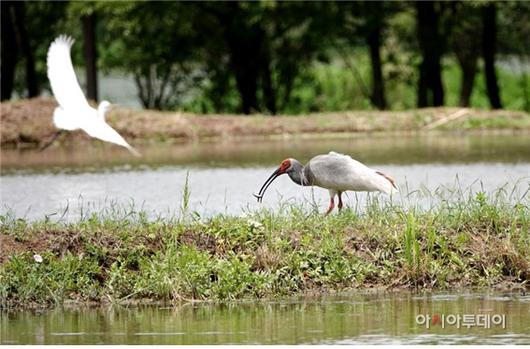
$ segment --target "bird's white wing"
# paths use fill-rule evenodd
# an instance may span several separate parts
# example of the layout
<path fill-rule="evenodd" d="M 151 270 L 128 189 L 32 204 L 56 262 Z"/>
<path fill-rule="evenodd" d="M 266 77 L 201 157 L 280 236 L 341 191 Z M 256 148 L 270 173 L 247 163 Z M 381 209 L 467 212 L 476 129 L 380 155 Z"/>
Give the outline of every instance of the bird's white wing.
<path fill-rule="evenodd" d="M 95 122 L 88 125 L 84 129 L 89 135 L 93 137 L 98 139 L 116 144 L 125 147 L 135 155 L 140 157 L 140 155 L 133 147 L 129 145 L 126 141 L 120 134 L 104 121 L 98 121 L 100 122 Z"/>
<path fill-rule="evenodd" d="M 74 42 L 73 38 L 63 35 L 61 35 L 53 41 L 49 48 L 47 58 L 47 64 L 48 68 L 47 73 L 53 93 L 57 101 L 66 112 L 72 112 L 89 107 L 88 103 L 77 80 L 70 56 L 70 49 Z"/>
<path fill-rule="evenodd" d="M 315 156 L 309 163 L 310 169 L 317 185 L 339 191 L 353 190 L 356 191 L 380 191 L 388 193 L 392 191 L 392 183 L 384 176 L 380 174 L 358 161 L 353 159 L 349 156 L 333 152 L 328 153 L 330 154 Z"/>

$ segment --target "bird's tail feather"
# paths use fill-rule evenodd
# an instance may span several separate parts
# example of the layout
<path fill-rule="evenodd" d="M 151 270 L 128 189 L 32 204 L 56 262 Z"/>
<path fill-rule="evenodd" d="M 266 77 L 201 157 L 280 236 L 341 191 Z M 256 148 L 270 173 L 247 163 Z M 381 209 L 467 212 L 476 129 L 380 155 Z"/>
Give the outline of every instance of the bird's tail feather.
<path fill-rule="evenodd" d="M 390 183 L 390 187 L 389 190 L 386 191 L 387 194 L 394 194 L 399 192 L 399 191 L 396 185 L 394 178 L 391 177 L 379 171 L 376 171 L 377 174 L 383 177 Z"/>
<path fill-rule="evenodd" d="M 141 154 L 133 147 L 129 145 L 128 144 L 127 148 L 133 155 L 137 157 L 141 157 Z"/>

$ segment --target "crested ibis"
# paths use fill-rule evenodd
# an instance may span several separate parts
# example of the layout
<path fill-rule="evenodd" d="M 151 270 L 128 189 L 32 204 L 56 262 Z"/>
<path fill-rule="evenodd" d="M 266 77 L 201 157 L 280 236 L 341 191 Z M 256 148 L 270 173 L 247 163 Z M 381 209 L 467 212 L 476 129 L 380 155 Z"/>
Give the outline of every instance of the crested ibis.
<path fill-rule="evenodd" d="M 261 202 L 265 192 L 272 182 L 279 176 L 283 174 L 288 174 L 292 181 L 301 186 L 317 186 L 329 190 L 330 196 L 330 203 L 325 215 L 328 215 L 335 207 L 335 196 L 338 196 L 338 209 L 341 210 L 343 206 L 341 195 L 346 191 L 378 191 L 388 194 L 398 191 L 394 179 L 383 173 L 370 168 L 347 155 L 340 154 L 332 151 L 328 154 L 320 155 L 314 157 L 304 166 L 298 160 L 291 158 L 284 160 L 279 167 L 266 181 L 261 188 L 258 194 L 253 195 Z"/>

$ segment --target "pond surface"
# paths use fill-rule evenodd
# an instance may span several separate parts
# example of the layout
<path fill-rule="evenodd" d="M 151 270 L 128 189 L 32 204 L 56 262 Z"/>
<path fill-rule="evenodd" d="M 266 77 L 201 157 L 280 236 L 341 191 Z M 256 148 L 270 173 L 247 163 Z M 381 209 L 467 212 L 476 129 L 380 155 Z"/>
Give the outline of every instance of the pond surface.
<path fill-rule="evenodd" d="M 0 312 L 0 344 L 258 344 L 324 344 L 511 344 L 530 344 L 530 295 L 485 293 L 418 294 L 404 293 L 347 294 L 314 298 L 308 297 L 278 301 L 246 302 L 223 304 L 189 304 L 176 307 L 166 307 L 162 306 L 58 309 L 52 310 Z M 431 316 L 430 327 L 417 323 L 417 315 Z M 460 326 L 449 324 L 460 316 Z M 489 320 L 489 327 L 483 322 Z"/>
<path fill-rule="evenodd" d="M 189 166 L 210 168 L 251 167 L 261 167 L 278 166 L 283 159 L 292 157 L 304 162 L 316 155 L 334 151 L 347 154 L 360 161 L 369 164 L 387 164 L 404 165 L 438 163 L 470 163 L 479 162 L 526 163 L 530 162 L 530 134 L 498 134 L 488 133 L 475 135 L 441 134 L 393 135 L 345 135 L 340 138 L 286 138 L 275 140 L 248 140 L 204 143 L 159 144 L 136 147 L 144 155 L 138 159 L 122 148 L 95 140 L 85 144 L 66 147 L 52 147 L 43 151 L 2 149 L 0 174 L 4 175 L 16 172 L 95 172 L 113 169 L 129 170 L 134 169 L 149 169 L 167 166 Z"/>
<path fill-rule="evenodd" d="M 327 190 L 297 187 L 287 176 L 280 177 L 271 187 L 261 205 L 251 196 L 284 158 L 294 157 L 303 162 L 318 154 L 334 151 L 345 153 L 394 177 L 401 192 L 391 198 L 379 194 L 349 193 L 344 203 L 360 213 L 370 200 L 391 201 L 400 206 L 429 208 L 444 200 L 457 204 L 480 190 L 515 202 L 530 199 L 530 135 L 434 135 L 348 137 L 337 139 L 284 139 L 272 141 L 234 142 L 146 146 L 139 149 L 144 155 L 140 158 L 131 157 L 124 149 L 95 142 L 69 148 L 52 148 L 43 152 L 11 150 L 1 150 L 1 215 L 11 211 L 16 217 L 76 220 L 91 212 L 110 213 L 132 207 L 145 210 L 152 216 L 179 215 L 187 175 L 190 189 L 189 209 L 202 216 L 220 213 L 240 214 L 266 207 L 277 209 L 284 204 L 299 203 L 324 210 L 328 199 Z M 49 310 L 0 312 L 0 344 L 255 344 L 331 343 L 336 344 L 380 343 L 425 344 L 530 344 L 530 296 L 524 294 L 462 293 L 444 294 L 385 293 L 346 294 L 324 297 L 305 297 L 287 300 L 222 304 L 189 304 L 176 307 L 152 306 L 147 307 L 69 308 Z M 491 318 L 495 315 L 503 316 L 505 328 L 492 324 L 491 328 L 433 325 L 430 329 L 415 322 L 418 315 L 467 315 Z"/>
<path fill-rule="evenodd" d="M 530 187 L 530 135 L 477 135 L 473 136 L 445 135 L 419 135 L 414 136 L 370 136 L 333 139 L 287 139 L 268 141 L 211 143 L 147 146 L 139 149 L 144 156 L 134 159 L 126 150 L 96 142 L 73 148 L 48 149 L 44 152 L 9 150 L 2 150 L 1 186 L 0 191 L 2 202 L 0 213 L 10 212 L 19 217 L 41 220 L 45 216 L 74 220 L 91 212 L 99 213 L 132 208 L 146 210 L 152 217 L 180 215 L 184 186 L 188 175 L 191 192 L 188 209 L 203 217 L 218 213 L 238 214 L 266 207 L 277 209 L 281 204 L 292 203 L 310 205 L 324 210 L 329 199 L 327 191 L 319 188 L 305 188 L 294 185 L 287 176 L 281 176 L 271 187 L 261 205 L 252 196 L 284 158 L 294 157 L 304 162 L 315 156 L 332 150 L 348 154 L 374 168 L 390 175 L 396 179 L 400 193 L 390 198 L 383 195 L 349 192 L 346 198 L 346 205 L 361 212 L 370 198 L 384 202 L 390 200 L 401 206 L 430 208 L 443 200 L 464 200 L 478 191 L 484 191 L 492 195 L 500 194 L 515 202 L 530 198 L 526 193 Z"/>

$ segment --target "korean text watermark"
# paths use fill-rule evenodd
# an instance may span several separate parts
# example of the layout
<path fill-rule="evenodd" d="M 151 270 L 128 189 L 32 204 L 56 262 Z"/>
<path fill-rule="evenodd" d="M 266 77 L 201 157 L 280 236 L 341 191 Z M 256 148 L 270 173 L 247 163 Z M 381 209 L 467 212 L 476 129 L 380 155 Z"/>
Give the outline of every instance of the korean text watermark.
<path fill-rule="evenodd" d="M 506 328 L 506 316 L 502 314 L 435 314 L 431 315 L 427 314 L 420 314 L 416 316 L 416 323 L 419 325 L 424 325 L 428 329 L 434 326 L 441 326 L 442 329 L 450 326 L 460 329 L 461 328 L 467 328 L 478 327 L 488 329 L 492 327 L 500 327 L 504 329 Z"/>

